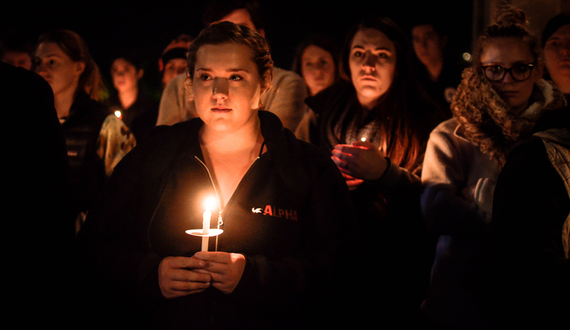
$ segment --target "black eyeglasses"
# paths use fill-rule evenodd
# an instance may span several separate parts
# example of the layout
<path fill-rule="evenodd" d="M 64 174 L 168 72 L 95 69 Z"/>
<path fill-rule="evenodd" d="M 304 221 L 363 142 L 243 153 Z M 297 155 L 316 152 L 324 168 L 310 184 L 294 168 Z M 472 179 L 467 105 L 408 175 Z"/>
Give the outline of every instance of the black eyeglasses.
<path fill-rule="evenodd" d="M 512 67 L 508 69 L 500 65 L 494 65 L 482 66 L 486 77 L 489 80 L 495 82 L 503 80 L 506 74 L 510 73 L 513 80 L 518 82 L 528 80 L 535 65 L 533 64 L 517 64 Z"/>

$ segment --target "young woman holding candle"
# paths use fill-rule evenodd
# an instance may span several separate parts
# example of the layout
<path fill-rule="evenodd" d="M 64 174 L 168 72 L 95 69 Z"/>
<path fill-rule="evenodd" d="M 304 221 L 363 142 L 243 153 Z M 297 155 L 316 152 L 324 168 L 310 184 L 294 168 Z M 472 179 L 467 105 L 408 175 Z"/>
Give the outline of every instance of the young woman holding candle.
<path fill-rule="evenodd" d="M 380 284 L 373 292 L 386 298 L 377 304 L 368 306 L 374 309 L 371 313 L 383 312 L 386 319 L 407 322 L 412 328 L 419 317 L 419 307 L 428 283 L 432 248 L 425 232 L 419 206 L 419 199 L 422 189 L 419 176 L 425 147 L 430 131 L 444 118 L 422 90 L 411 68 L 412 51 L 406 36 L 394 22 L 387 18 L 373 18 L 364 20 L 349 33 L 342 53 L 341 68 L 342 80 L 306 101 L 311 110 L 306 115 L 296 133 L 299 138 L 314 144 L 331 156 L 344 176 L 351 191 L 351 198 L 357 210 L 361 226 L 368 229 L 363 235 L 369 260 L 381 260 L 386 271 L 379 273 L 377 264 L 373 264 L 365 273 L 374 276 Z"/>
<path fill-rule="evenodd" d="M 155 126 L 158 114 L 158 102 L 150 97 L 146 92 L 142 82 L 144 71 L 142 64 L 142 60 L 135 52 L 129 51 L 124 51 L 114 58 L 111 67 L 111 76 L 116 93 L 112 94 L 107 103 L 112 112 L 120 111 L 121 115 L 120 118 L 134 135 L 136 140 L 142 140 L 148 131 Z"/>
<path fill-rule="evenodd" d="M 224 328 L 273 328 L 336 321 L 332 314 L 326 319 L 321 318 L 323 311 L 337 313 L 341 307 L 338 298 L 344 299 L 344 287 L 330 291 L 333 282 L 342 272 L 335 266 L 351 248 L 356 227 L 346 186 L 333 162 L 310 145 L 297 140 L 272 113 L 260 110 L 260 96 L 271 85 L 272 62 L 265 39 L 251 29 L 227 21 L 207 27 L 190 46 L 188 60 L 188 77 L 195 99 L 198 118 L 169 127 L 160 127 L 151 132 L 149 139 L 135 148 L 116 169 L 110 185 L 109 193 L 91 213 L 80 235 L 81 246 L 93 271 L 131 305 L 137 300 L 136 320 L 151 328 L 205 327 Z M 217 205 L 212 211 L 212 225 L 224 230 L 221 236 L 209 239 L 209 252 L 201 252 L 201 239 L 184 233 L 189 229 L 202 229 L 205 198 L 216 195 Z"/>
<path fill-rule="evenodd" d="M 487 264 L 493 205 L 493 196 L 497 179 L 511 149 L 531 134 L 535 124 L 542 115 L 565 106 L 563 94 L 549 83 L 541 79 L 543 66 L 537 39 L 529 32 L 524 12 L 507 5 L 499 10 L 496 22 L 488 27 L 478 42 L 473 67 L 465 70 L 451 109 L 454 117 L 438 126 L 431 134 L 427 147 L 422 176 L 422 181 L 426 187 L 422 196 L 422 210 L 429 227 L 439 238 L 429 294 L 422 306 L 423 313 L 441 326 L 455 328 L 477 328 L 492 329 L 496 327 L 485 306 L 481 306 L 478 295 L 484 288 L 476 285 L 480 280 L 481 271 Z"/>

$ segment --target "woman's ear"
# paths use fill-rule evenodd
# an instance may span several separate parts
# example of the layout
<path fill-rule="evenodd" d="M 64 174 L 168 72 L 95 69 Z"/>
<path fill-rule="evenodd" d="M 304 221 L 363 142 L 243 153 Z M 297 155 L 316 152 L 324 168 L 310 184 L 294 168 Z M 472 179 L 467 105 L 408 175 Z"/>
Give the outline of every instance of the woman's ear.
<path fill-rule="evenodd" d="M 271 86 L 272 78 L 272 73 L 269 71 L 267 71 L 262 78 L 261 86 L 262 92 L 261 90 L 261 95 L 268 91 Z"/>
<path fill-rule="evenodd" d="M 76 72 L 79 77 L 83 72 L 84 72 L 86 64 L 84 63 L 86 62 L 78 61 L 80 62 L 75 62 L 76 66 Z"/>

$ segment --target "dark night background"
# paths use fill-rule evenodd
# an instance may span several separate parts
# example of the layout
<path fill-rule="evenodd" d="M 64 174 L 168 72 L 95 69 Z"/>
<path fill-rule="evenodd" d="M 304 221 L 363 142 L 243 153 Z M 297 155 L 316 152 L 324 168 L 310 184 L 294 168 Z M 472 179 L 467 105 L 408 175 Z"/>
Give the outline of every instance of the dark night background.
<path fill-rule="evenodd" d="M 183 32 L 197 37 L 202 26 L 202 16 L 208 0 L 166 1 L 142 1 L 138 3 L 102 0 L 79 2 L 45 1 L 37 3 L 25 1 L 0 4 L 0 38 L 17 31 L 34 42 L 41 33 L 50 29 L 63 28 L 75 31 L 84 38 L 109 87 L 109 69 L 112 58 L 120 48 L 134 48 L 145 60 L 145 81 L 147 86 L 158 89 L 159 83 L 157 62 L 162 51 L 170 41 Z M 414 1 L 404 0 L 382 1 L 343 0 L 338 2 L 301 0 L 277 1 L 259 0 L 263 11 L 266 34 L 276 65 L 282 68 L 290 69 L 296 45 L 306 36 L 313 33 L 319 33 L 329 36 L 342 46 L 346 32 L 364 16 L 371 14 L 388 16 L 398 23 L 403 29 L 417 17 L 436 17 L 448 25 L 450 36 L 450 46 L 461 51 L 470 51 L 473 1 L 466 0 L 454 1 Z"/>

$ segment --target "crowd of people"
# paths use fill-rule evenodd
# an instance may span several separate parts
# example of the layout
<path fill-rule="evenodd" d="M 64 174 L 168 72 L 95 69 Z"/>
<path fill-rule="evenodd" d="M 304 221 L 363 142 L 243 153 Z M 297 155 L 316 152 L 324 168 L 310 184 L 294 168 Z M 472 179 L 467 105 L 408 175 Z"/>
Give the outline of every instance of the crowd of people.
<path fill-rule="evenodd" d="M 495 20 L 478 38 L 470 66 L 447 57 L 447 36 L 436 21 L 417 21 L 407 33 L 388 17 L 367 17 L 348 31 L 342 48 L 323 35 L 309 35 L 297 48 L 291 70 L 275 67 L 268 46 L 257 1 L 213 1 L 204 14 L 204 28 L 197 37 L 181 35 L 168 44 L 159 61 L 163 91 L 159 101 L 140 88 L 144 72 L 139 55 L 128 51 L 117 54 L 110 69 L 114 91 L 107 97 L 98 67 L 81 35 L 65 29 L 42 33 L 34 47 L 3 46 L 1 76 L 11 86 L 2 91 L 9 109 L 26 109 L 28 135 L 6 152 L 17 160 L 8 171 L 9 207 L 36 205 L 7 231 L 22 235 L 26 253 L 11 256 L 14 309 L 29 309 L 41 316 L 41 324 L 55 324 L 158 329 L 199 328 L 236 329 L 327 328 L 334 326 L 446 329 L 507 329 L 524 326 L 548 329 L 564 324 L 570 305 L 570 111 L 566 102 L 570 89 L 570 15 L 560 14 L 550 20 L 540 37 L 531 34 L 525 12 L 511 6 L 500 6 Z M 185 232 L 206 224 L 203 200 L 212 195 L 217 202 L 207 223 L 224 231 L 206 244 Z"/>

